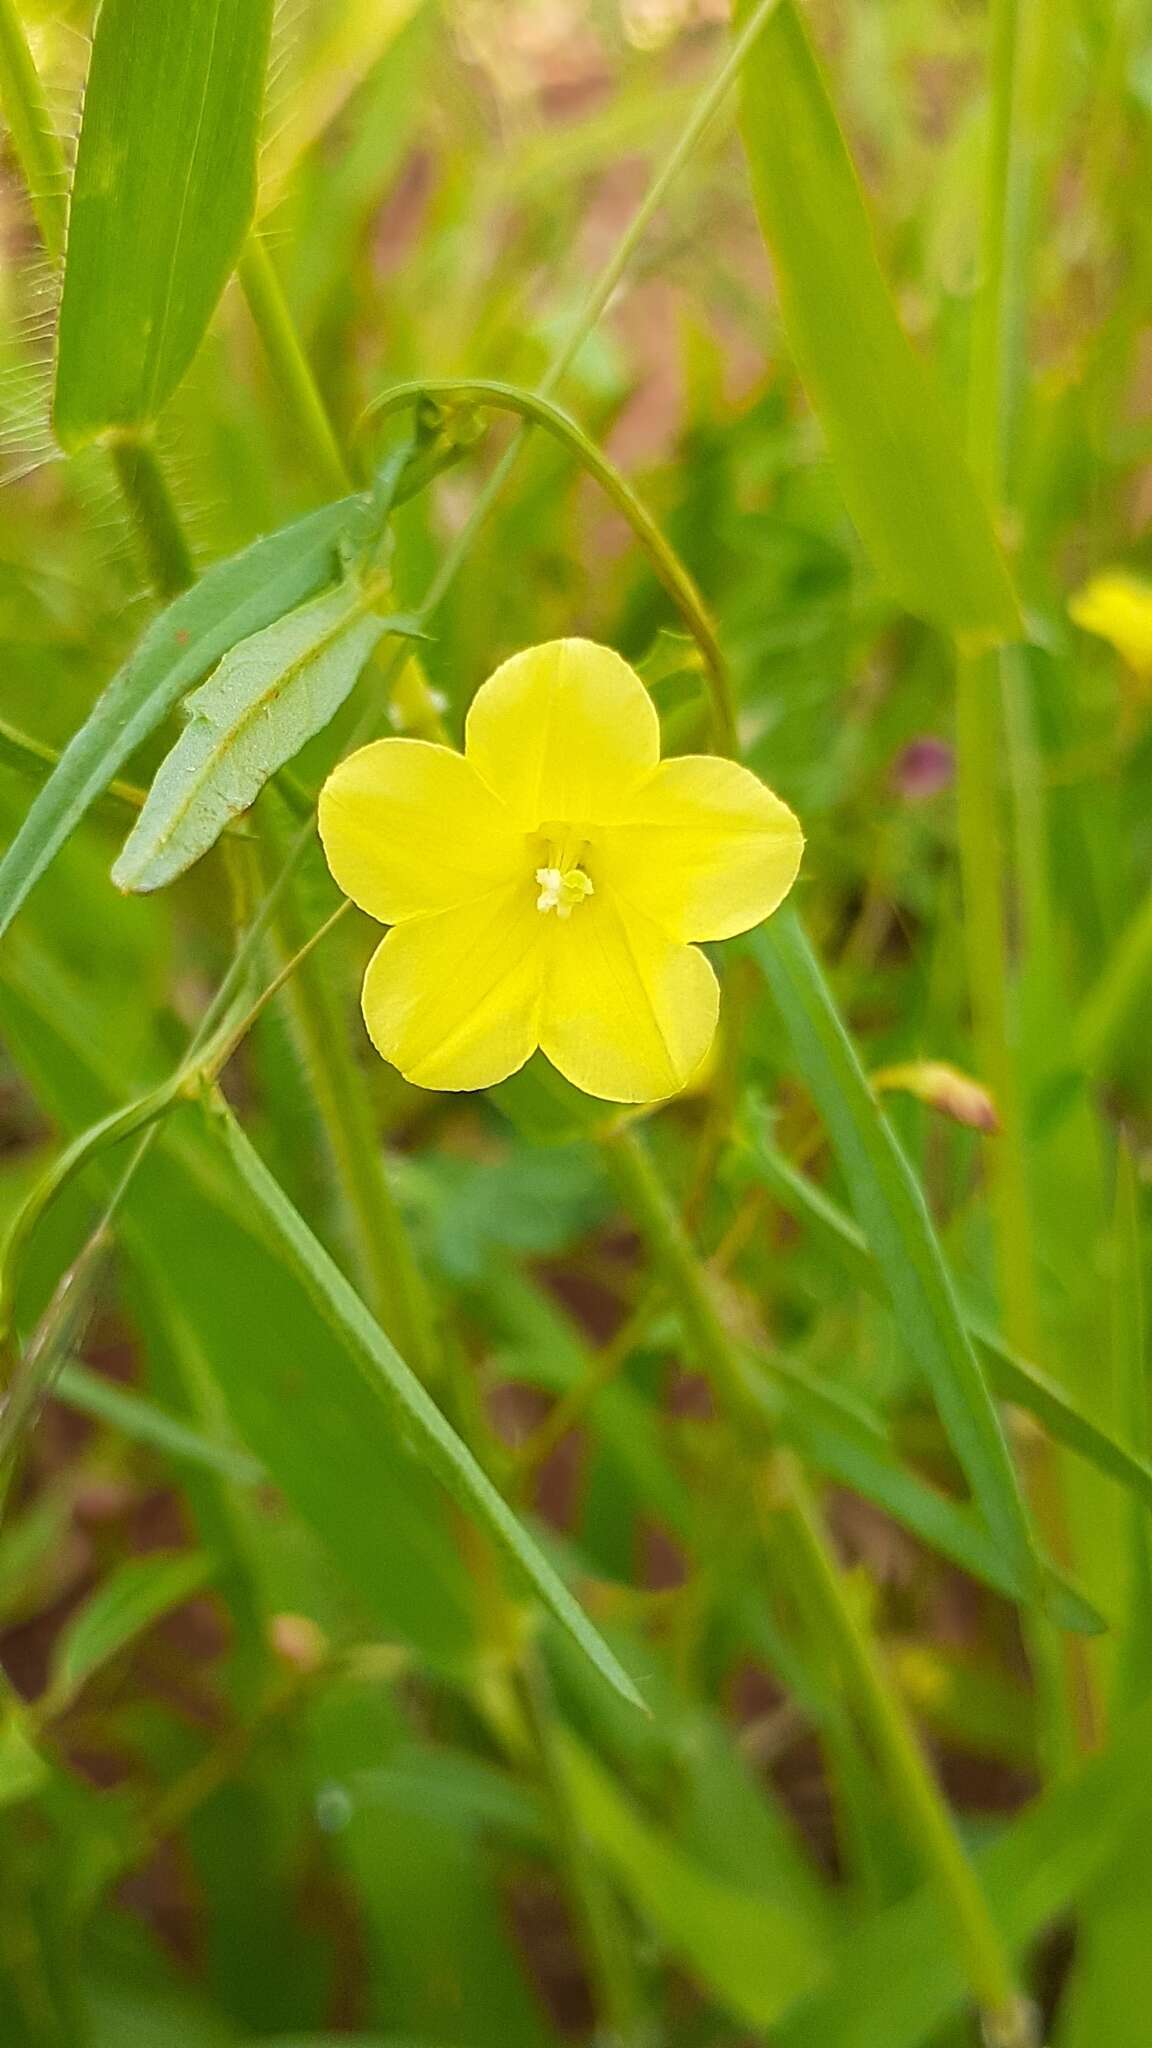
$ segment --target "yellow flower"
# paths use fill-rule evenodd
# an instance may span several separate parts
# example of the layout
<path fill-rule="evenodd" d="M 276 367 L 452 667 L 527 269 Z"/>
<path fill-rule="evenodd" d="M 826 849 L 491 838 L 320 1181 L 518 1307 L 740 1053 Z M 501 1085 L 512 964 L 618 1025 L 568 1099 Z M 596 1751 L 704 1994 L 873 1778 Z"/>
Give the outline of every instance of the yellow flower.
<path fill-rule="evenodd" d="M 649 1102 L 677 1093 L 690 1081 L 713 1042 L 720 994 L 712 967 L 693 941 L 727 938 L 754 926 L 778 906 L 795 879 L 804 840 L 792 812 L 745 768 L 715 756 L 660 760 L 658 716 L 643 682 L 615 652 L 584 640 L 568 639 L 527 650 L 506 661 L 477 693 L 467 717 L 465 754 L 417 739 L 387 738 L 359 750 L 338 766 L 321 792 L 319 824 L 327 860 L 339 887 L 372 916 L 391 926 L 368 966 L 362 995 L 366 1026 L 380 1054 L 420 1087 L 449 1090 L 484 1089 L 517 1071 L 538 1048 L 579 1089 L 610 1101 Z"/>
<path fill-rule="evenodd" d="M 1152 677 L 1152 586 L 1124 569 L 1100 571 L 1069 600 L 1068 611 L 1075 624 L 1109 642 L 1138 676 Z"/>

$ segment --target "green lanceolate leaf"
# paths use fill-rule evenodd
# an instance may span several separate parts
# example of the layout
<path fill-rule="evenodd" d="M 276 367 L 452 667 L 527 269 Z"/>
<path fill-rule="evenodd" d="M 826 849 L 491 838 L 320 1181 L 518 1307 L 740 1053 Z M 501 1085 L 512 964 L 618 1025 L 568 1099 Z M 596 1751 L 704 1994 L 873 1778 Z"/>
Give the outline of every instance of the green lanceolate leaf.
<path fill-rule="evenodd" d="M 65 448 L 76 448 L 112 427 L 136 427 L 154 418 L 191 364 L 250 227 L 255 207 L 257 153 L 272 8 L 271 0 L 185 0 L 177 7 L 152 5 L 149 0 L 104 0 L 97 21 L 71 198 L 59 330 L 54 407 L 55 428 Z"/>
<path fill-rule="evenodd" d="M 213 676 L 186 701 L 189 724 L 159 770 L 143 810 L 112 872 L 118 887 L 138 893 L 157 889 L 178 876 L 209 850 L 231 819 L 250 806 L 267 780 L 331 720 L 351 690 L 374 647 L 387 631 L 417 630 L 411 621 L 384 618 L 370 609 L 371 595 L 351 579 L 232 648 Z"/>
<path fill-rule="evenodd" d="M 860 186 L 820 70 L 792 0 L 782 0 L 751 49 L 743 69 L 743 134 L 760 221 L 773 261 L 782 319 L 795 363 L 825 434 L 844 499 L 884 582 L 910 610 L 962 635 L 1008 641 L 1021 633 L 1016 601 L 987 514 L 929 374 L 905 336 L 881 268 Z M 738 22 L 750 11 L 750 0 L 740 0 Z"/>
<path fill-rule="evenodd" d="M 34 886 L 86 813 L 113 783 L 122 766 L 180 700 L 239 641 L 263 629 L 331 582 L 337 571 L 339 543 L 363 510 L 364 500 L 350 498 L 308 515 L 217 565 L 154 620 L 133 655 L 107 686 L 36 798 L 0 865 L 0 938 Z"/>
<path fill-rule="evenodd" d="M 83 1605 L 64 1630 L 56 1645 L 48 1694 L 53 1710 L 70 1700 L 93 1673 L 164 1614 L 180 1604 L 204 1585 L 209 1575 L 209 1561 L 200 1553 L 156 1553 L 122 1562 Z"/>
<path fill-rule="evenodd" d="M 627 1674 L 510 1509 L 269 1172 L 232 1116 L 221 1108 L 214 1120 L 222 1130 L 230 1159 L 272 1239 L 320 1313 L 357 1362 L 368 1381 L 393 1412 L 397 1426 L 454 1499 L 483 1526 L 526 1577 L 545 1606 L 614 1687 L 637 1706 L 640 1700 Z"/>
<path fill-rule="evenodd" d="M 930 1384 L 946 1431 L 988 1527 L 1000 1546 L 1021 1598 L 1036 1598 L 1039 1591 L 1037 1556 L 1014 1467 L 993 1401 L 962 1320 L 927 1208 L 907 1162 L 877 1103 L 796 915 L 784 910 L 750 939 L 750 947 L 765 976 L 788 1033 L 796 1065 L 815 1102 L 838 1157 L 863 1231 L 882 1274 L 893 1314 L 911 1355 Z"/>

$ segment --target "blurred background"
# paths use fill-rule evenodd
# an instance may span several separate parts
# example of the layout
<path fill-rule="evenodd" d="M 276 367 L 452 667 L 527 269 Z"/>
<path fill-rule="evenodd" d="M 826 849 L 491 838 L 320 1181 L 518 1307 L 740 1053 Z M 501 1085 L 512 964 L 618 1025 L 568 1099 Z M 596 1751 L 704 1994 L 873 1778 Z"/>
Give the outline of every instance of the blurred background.
<path fill-rule="evenodd" d="M 0 1733 L 0 2041 L 187 2048 L 344 2038 L 415 2048 L 605 2041 L 795 2048 L 957 2048 L 978 2038 L 920 1869 L 825 1654 L 754 1538 L 736 1449 L 607 1170 L 596 1132 L 524 1087 L 496 1100 L 423 1096 L 366 1054 L 355 999 L 373 931 L 356 917 L 326 945 L 309 1019 L 291 991 L 263 1015 L 227 1076 L 228 1095 L 290 1197 L 342 1261 L 349 1227 L 324 1128 L 324 1035 L 346 1042 L 458 1366 L 454 1418 L 507 1498 L 541 1535 L 654 1709 L 635 1715 L 547 1628 L 544 1718 L 574 1745 L 567 1780 L 621 1964 L 605 1992 L 557 1821 L 507 1727 L 491 1559 L 368 1413 L 331 1400 L 333 1336 L 246 1219 L 197 1132 L 176 1120 L 132 1195 L 90 1322 L 19 1463 L 0 1530 L 0 1657 L 16 1700 Z M 1005 386 L 1003 540 L 1016 565 L 1029 634 L 1002 734 L 1015 961 L 1013 1041 L 1025 1111 L 1044 1367 L 1100 1426 L 1140 1449 L 1150 1121 L 1152 514 L 1152 20 L 1131 0 L 1056 0 L 1037 20 L 1018 111 L 1023 236 L 1009 250 L 1022 311 Z M 957 873 L 953 657 L 944 637 L 897 605 L 869 568 L 788 353 L 730 102 L 669 192 L 561 397 L 639 490 L 708 597 L 736 678 L 744 757 L 800 814 L 809 838 L 799 901 L 976 1315 L 998 1316 L 985 1166 L 1002 1110 L 973 1044 Z M 387 384 L 463 373 L 535 385 L 728 46 L 722 0 L 284 0 L 277 10 L 261 176 L 262 225 L 341 438 Z M 1058 2048 L 1144 2041 L 1152 1898 L 1144 1744 L 1109 1746 L 1108 1713 L 1144 1696 L 1147 1492 L 1057 1452 L 1071 1565 L 1111 1632 L 1081 1643 L 1079 1742 L 1048 1713 L 1028 1633 L 988 1562 L 932 1540 L 829 1458 L 827 1509 L 844 1562 L 993 1893 Z M 653 1119 L 649 1138 L 709 1262 L 729 1325 L 883 1429 L 890 1467 L 950 1502 L 958 1475 L 910 1353 L 844 1245 L 787 1197 L 779 1157 L 837 1203 L 845 1191 L 749 961 L 731 958 L 718 1066 L 702 1093 Z M 129 810 L 110 797 L 37 887 L 0 954 L 0 1227 L 73 1134 L 167 1074 L 225 969 L 248 901 L 242 862 L 211 858 L 159 898 L 121 900 L 107 881 Z M 15 161 L 0 162 L 0 837 L 9 838 L 45 770 L 139 637 L 155 606 L 102 449 L 61 458 L 48 430 L 55 289 Z M 981 237 L 990 21 L 971 0 L 810 0 L 803 10 L 862 179 L 898 312 L 961 431 Z M 672 746 L 703 745 L 698 660 L 625 525 L 558 447 L 537 436 L 473 541 L 419 658 L 454 733 L 475 687 L 513 648 L 576 631 L 617 645 L 651 681 Z M 159 445 L 200 567 L 321 501 L 235 284 L 159 429 Z M 396 518 L 399 599 L 418 602 L 509 437 L 504 427 Z M 93 10 L 23 0 L 29 42 L 60 134 L 76 136 Z M 27 1252 L 16 1327 L 29 1333 L 96 1216 L 97 1183 L 79 1182 L 51 1209 Z M 318 860 L 306 869 L 298 943 L 336 900 Z M 1126 574 L 1119 600 L 1068 614 L 1093 576 Z M 313 789 L 346 721 L 293 764 Z M 1039 1426 L 1012 1411 L 1023 1466 Z M 131 765 L 146 786 L 161 743 Z"/>

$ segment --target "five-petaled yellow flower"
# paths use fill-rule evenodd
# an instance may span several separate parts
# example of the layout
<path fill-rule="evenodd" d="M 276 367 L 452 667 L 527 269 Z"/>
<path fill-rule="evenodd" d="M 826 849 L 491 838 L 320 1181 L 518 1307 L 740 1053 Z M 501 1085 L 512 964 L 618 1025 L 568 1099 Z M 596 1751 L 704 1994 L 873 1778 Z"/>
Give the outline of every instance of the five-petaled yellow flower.
<path fill-rule="evenodd" d="M 622 1103 L 660 1100 L 683 1089 L 706 1058 L 716 1028 L 719 994 L 713 967 L 693 942 L 728 938 L 757 924 L 778 906 L 795 879 L 804 840 L 794 814 L 747 769 L 717 756 L 661 759 L 657 712 L 640 678 L 616 653 L 583 639 L 565 639 L 516 654 L 479 689 L 467 717 L 465 754 L 417 739 L 387 738 L 358 750 L 336 768 L 321 794 L 319 824 L 328 863 L 340 888 L 373 917 L 392 926 L 369 963 L 363 990 L 364 1019 L 378 1051 L 413 1083 L 436 1090 L 479 1090 L 511 1076 L 539 1048 L 569 1081 L 589 1094 Z"/>

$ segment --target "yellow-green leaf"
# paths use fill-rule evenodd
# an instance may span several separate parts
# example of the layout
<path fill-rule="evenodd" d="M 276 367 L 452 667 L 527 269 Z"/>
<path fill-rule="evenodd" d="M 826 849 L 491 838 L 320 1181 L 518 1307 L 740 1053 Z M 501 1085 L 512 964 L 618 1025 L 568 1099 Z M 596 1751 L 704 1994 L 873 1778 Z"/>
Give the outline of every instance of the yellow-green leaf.
<path fill-rule="evenodd" d="M 885 585 L 912 611 L 958 633 L 994 643 L 1020 634 L 1017 604 L 988 516 L 928 370 L 903 331 L 880 264 L 862 192 L 821 71 L 795 6 L 783 0 L 757 38 L 744 66 L 742 129 L 760 221 L 771 254 L 783 323 L 797 370 L 822 425 L 844 499 Z M 739 0 L 737 22 L 750 12 L 750 0 Z"/>
<path fill-rule="evenodd" d="M 63 446 L 74 449 L 115 426 L 135 427 L 155 418 L 195 355 L 249 229 L 255 208 L 257 153 L 272 0 L 183 0 L 176 7 L 145 0 L 105 0 L 97 20 L 71 199 L 57 353 L 54 423 Z"/>

